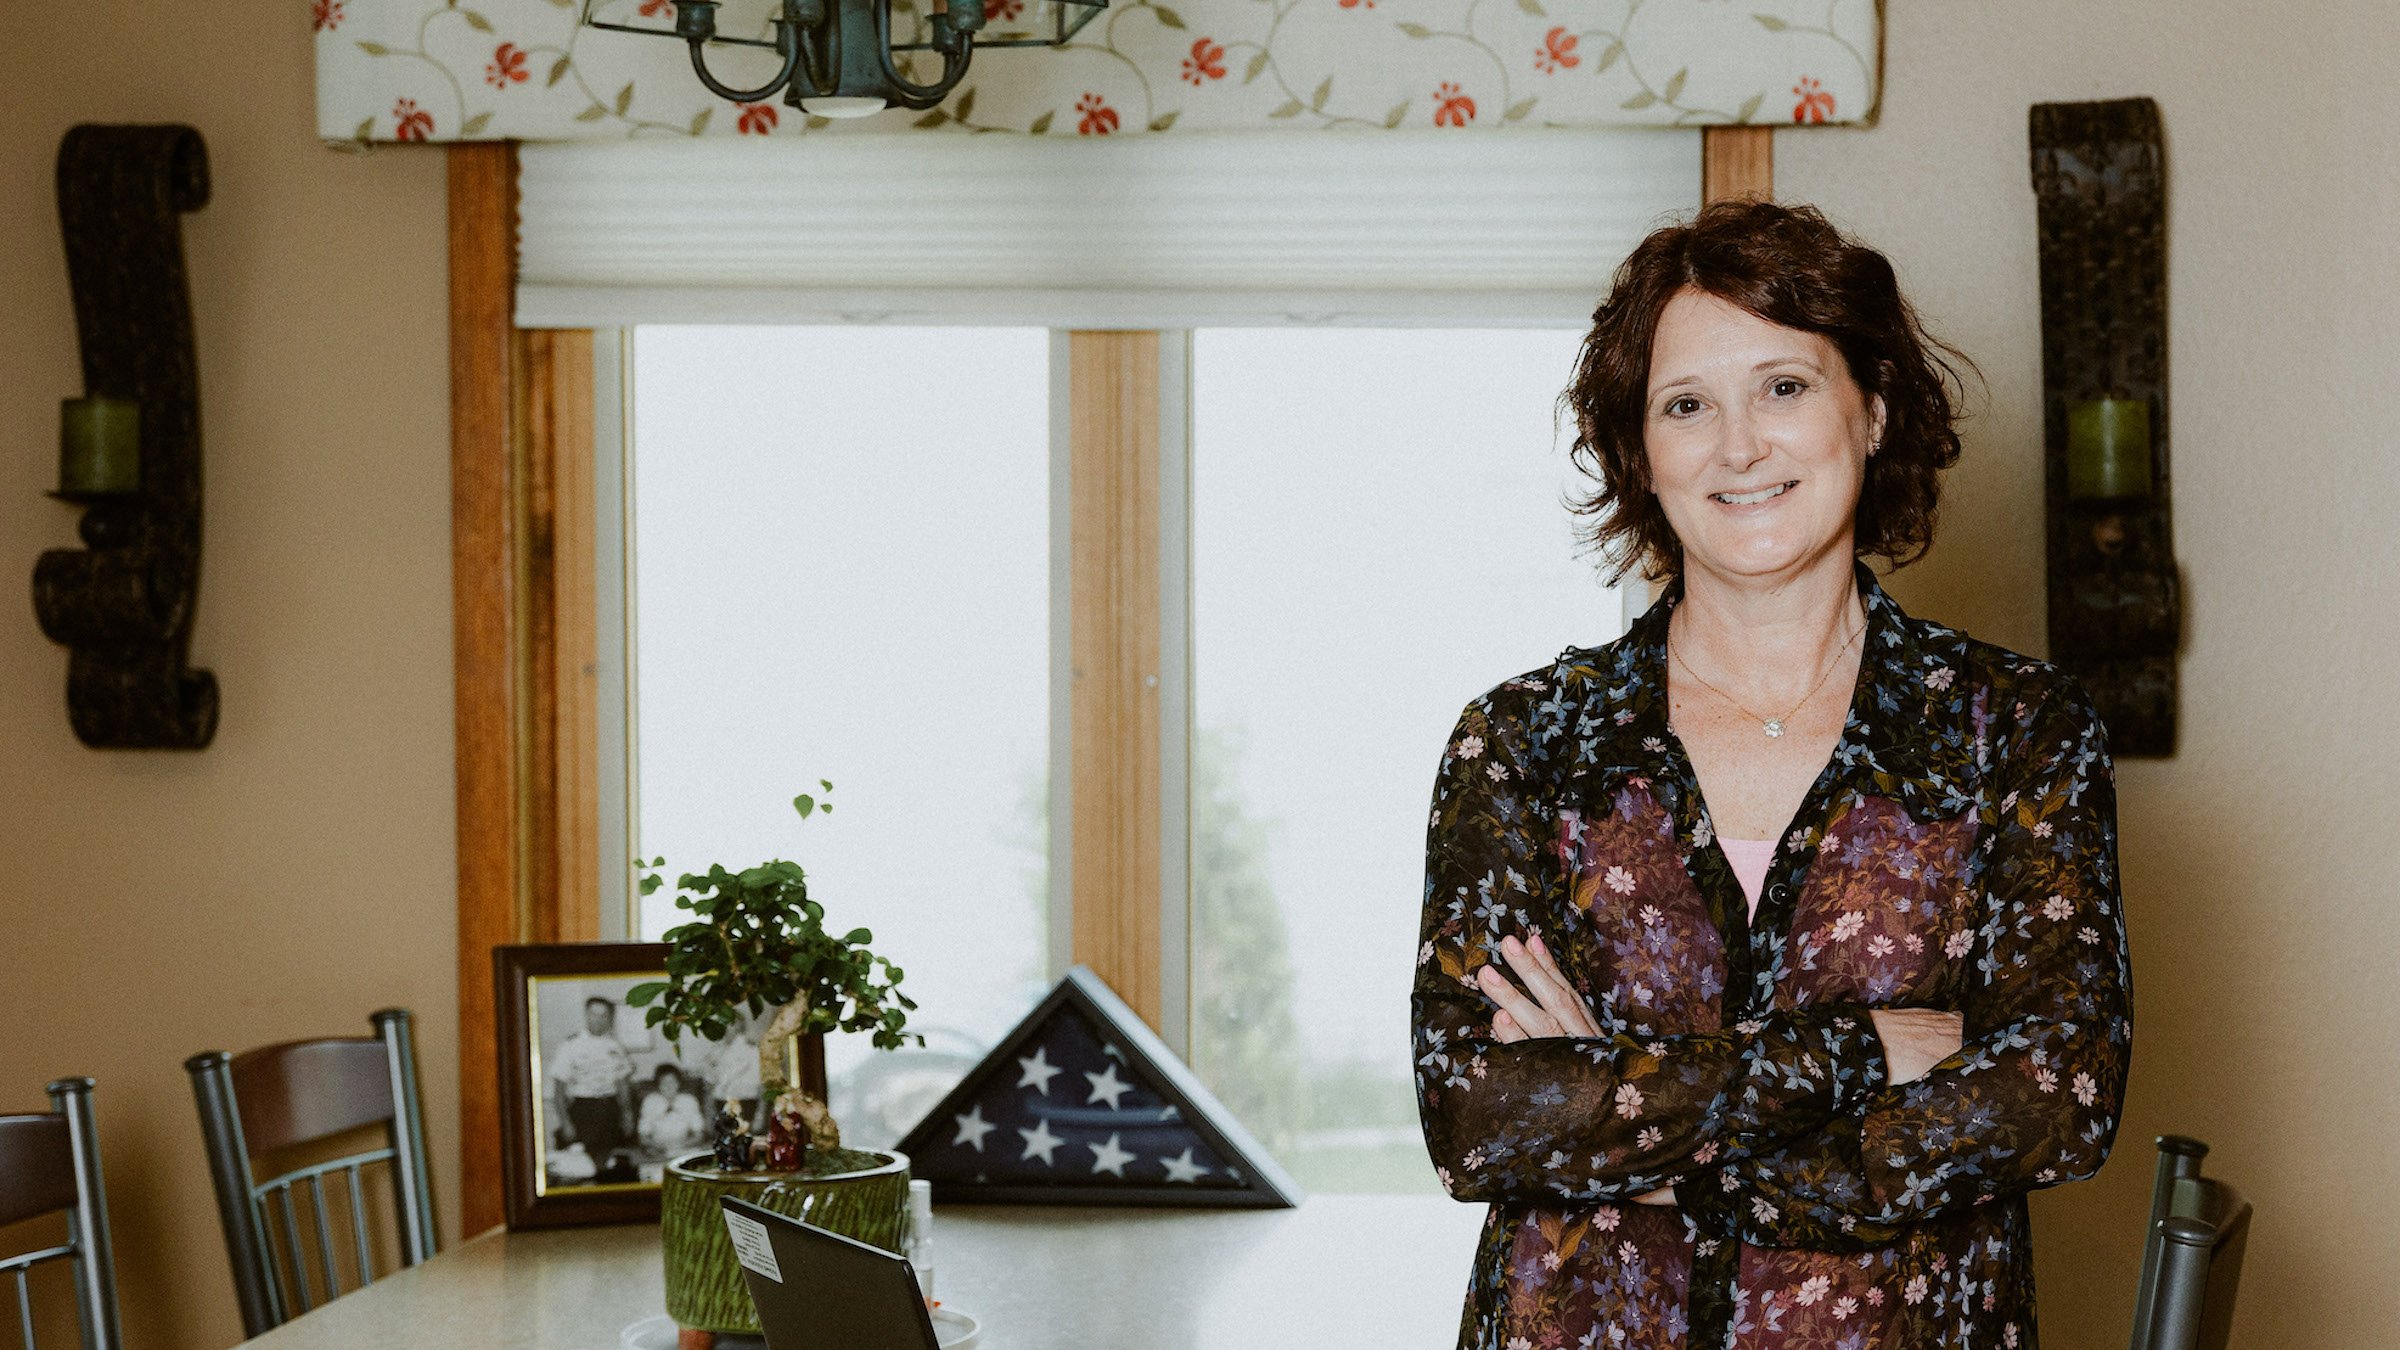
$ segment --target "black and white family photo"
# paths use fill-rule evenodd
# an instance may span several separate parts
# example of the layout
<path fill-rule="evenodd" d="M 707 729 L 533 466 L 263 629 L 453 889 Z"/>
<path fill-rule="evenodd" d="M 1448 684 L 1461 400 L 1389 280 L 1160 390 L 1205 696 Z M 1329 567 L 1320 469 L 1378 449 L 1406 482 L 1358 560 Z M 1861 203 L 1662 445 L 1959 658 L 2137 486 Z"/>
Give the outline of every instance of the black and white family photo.
<path fill-rule="evenodd" d="M 537 977 L 531 980 L 532 1039 L 537 1056 L 532 1080 L 536 1158 L 545 1190 L 657 1183 L 670 1158 L 706 1149 L 719 1104 L 735 1100 L 746 1116 L 755 1114 L 760 1090 L 757 1031 L 763 1015 L 714 1043 L 687 1036 L 676 1046 L 645 1022 L 646 1010 L 626 1003 L 627 990 L 658 977 L 650 972 L 608 975 Z"/>

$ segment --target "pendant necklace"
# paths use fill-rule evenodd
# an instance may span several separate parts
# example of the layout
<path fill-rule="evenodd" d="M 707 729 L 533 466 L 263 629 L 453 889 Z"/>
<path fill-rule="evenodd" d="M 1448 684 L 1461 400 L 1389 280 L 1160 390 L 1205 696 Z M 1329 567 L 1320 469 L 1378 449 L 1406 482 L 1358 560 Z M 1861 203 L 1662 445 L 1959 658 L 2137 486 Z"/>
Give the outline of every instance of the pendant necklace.
<path fill-rule="evenodd" d="M 1725 701 L 1748 715 L 1761 721 L 1764 734 L 1771 739 L 1783 737 L 1786 730 L 1786 721 L 1798 713 L 1823 687 L 1853 642 L 1857 641 L 1866 626 L 1863 622 L 1844 642 L 1806 695 L 1789 710 L 1777 717 L 1763 717 L 1699 675 L 1677 653 L 1673 645 L 1671 625 L 1667 638 L 1668 652 L 1673 661 L 1697 682 Z"/>

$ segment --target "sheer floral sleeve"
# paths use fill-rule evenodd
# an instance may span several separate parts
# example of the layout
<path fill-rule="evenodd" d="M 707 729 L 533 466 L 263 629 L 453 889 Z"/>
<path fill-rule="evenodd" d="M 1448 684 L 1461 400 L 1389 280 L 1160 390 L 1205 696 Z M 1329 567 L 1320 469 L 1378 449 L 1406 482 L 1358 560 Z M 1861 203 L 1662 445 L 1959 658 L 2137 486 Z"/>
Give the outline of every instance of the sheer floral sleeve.
<path fill-rule="evenodd" d="M 1961 995 L 1966 1046 L 1916 1083 L 1878 1093 L 1858 1111 L 1837 1115 L 1816 1132 L 1686 1180 L 1678 1194 L 1710 1227 L 1758 1246 L 1852 1249 L 1888 1242 L 1902 1226 L 2016 1193 L 2093 1175 L 2109 1152 L 2120 1116 L 2130 1050 L 2130 980 L 2117 878 L 2113 773 L 2101 723 L 2088 698 L 2071 680 L 2029 663 L 2017 672 L 2046 674 L 2021 686 L 2013 701 L 2021 730 L 1994 748 L 1977 855 L 1986 899 L 1972 974 Z"/>
<path fill-rule="evenodd" d="M 1445 1186 L 1458 1200 L 1557 1203 L 1628 1198 L 1665 1184 L 1703 1160 L 1731 1159 L 1814 1130 L 1865 1102 L 1885 1081 L 1881 1050 L 1859 1004 L 1825 1003 L 1767 1014 L 1719 1032 L 1652 1036 L 1556 1037 L 1500 1044 L 1491 1035 L 1492 1006 L 1473 980 L 1479 967 L 1497 961 L 1500 938 L 1557 929 L 1568 913 L 1555 805 L 1540 787 L 1547 752 L 1533 731 L 1535 703 L 1544 681 L 1514 680 L 1469 706 L 1458 721 L 1438 775 L 1429 829 L 1427 875 L 1412 1011 L 1419 1106 L 1428 1146 Z"/>

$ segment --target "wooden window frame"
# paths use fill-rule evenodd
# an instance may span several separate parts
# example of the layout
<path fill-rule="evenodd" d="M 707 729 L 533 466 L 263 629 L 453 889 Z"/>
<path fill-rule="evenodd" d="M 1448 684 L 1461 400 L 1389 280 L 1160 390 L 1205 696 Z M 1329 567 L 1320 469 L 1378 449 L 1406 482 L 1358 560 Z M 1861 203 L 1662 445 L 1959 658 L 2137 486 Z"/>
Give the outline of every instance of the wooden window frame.
<path fill-rule="evenodd" d="M 485 142 L 447 149 L 450 261 L 454 644 L 462 1234 L 474 1235 L 501 1223 L 500 1121 L 491 948 L 512 942 L 596 940 L 602 928 L 598 907 L 599 791 L 592 332 L 514 328 L 515 146 Z M 1162 801 L 1172 794 L 1161 724 L 1162 626 L 1161 495 L 1161 335 L 1155 331 L 1075 331 L 1068 336 L 1070 621 L 1069 886 L 1073 959 L 1091 966 L 1155 1027 L 1160 1023 L 1170 935 L 1162 932 Z M 1703 130 L 1702 199 L 1772 195 L 1772 129 L 1744 127 Z"/>
<path fill-rule="evenodd" d="M 515 154 L 512 144 L 457 145 L 448 149 L 453 515 L 453 640 L 456 778 L 461 1234 L 477 1234 L 502 1222 L 500 1114 L 492 948 L 509 943 L 593 940 L 598 936 L 597 622 L 594 576 L 593 342 L 590 331 L 522 331 L 513 327 Z"/>

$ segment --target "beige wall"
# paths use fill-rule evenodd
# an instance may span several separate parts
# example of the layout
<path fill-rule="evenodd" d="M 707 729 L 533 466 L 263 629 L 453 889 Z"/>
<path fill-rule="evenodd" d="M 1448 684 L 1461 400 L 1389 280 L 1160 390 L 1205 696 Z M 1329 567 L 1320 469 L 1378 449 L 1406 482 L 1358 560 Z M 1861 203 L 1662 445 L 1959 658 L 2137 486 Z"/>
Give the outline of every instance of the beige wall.
<path fill-rule="evenodd" d="M 130 1344 L 138 1350 L 229 1345 L 240 1335 L 182 1059 L 195 1051 L 322 1034 L 367 1034 L 366 1013 L 392 1003 L 416 1010 L 443 1220 L 457 1216 L 444 200 L 439 153 L 337 154 L 313 141 L 312 57 L 305 5 L 152 3 L 59 11 L 0 49 L 0 510 L 0 961 L 0 1111 L 38 1109 L 51 1076 L 95 1076 Z M 83 392 L 51 181 L 58 137 L 80 121 L 188 121 L 207 136 L 216 191 L 185 229 L 197 320 L 209 510 L 194 659 L 222 682 L 223 727 L 200 754 L 92 752 L 74 742 L 64 717 L 64 654 L 37 631 L 27 595 L 39 551 L 74 544 L 74 512 L 39 495 L 54 482 L 58 399 Z"/>
<path fill-rule="evenodd" d="M 2043 1330 L 2054 1347 L 2122 1345 L 2157 1133 L 2192 1133 L 2215 1146 L 2210 1165 L 2259 1202 L 2235 1341 L 2246 1348 L 2393 1345 L 2397 1335 L 2379 1241 L 2400 1190 L 2388 1129 L 2400 1116 L 2400 945 L 2391 839 L 2400 814 L 2400 681 L 2400 467 L 2392 442 L 2400 411 L 2400 131 L 2400 11 L 2382 0 L 2289 5 L 2028 0 L 2002 5 L 1899 0 L 1889 7 L 1887 96 L 1879 128 L 1777 137 L 1779 196 L 1816 202 L 1890 253 L 1929 320 L 1981 363 L 1992 397 L 1952 481 L 1937 552 L 1893 583 L 1903 604 L 2021 650 L 2044 650 L 2035 220 L 2024 136 L 2029 103 L 2149 95 L 2164 111 L 2170 188 L 2170 343 L 2176 539 L 2189 601 L 2178 756 L 2120 764 L 2122 858 L 2135 964 L 2136 1059 L 2116 1158 L 2096 1181 L 2035 1197 Z"/>
<path fill-rule="evenodd" d="M 52 1075 L 97 1075 L 132 1346 L 220 1346 L 238 1335 L 180 1059 L 193 1050 L 359 1028 L 373 1006 L 418 1009 L 444 1218 L 457 1215 L 441 162 L 431 153 L 334 154 L 311 141 L 309 35 L 283 7 L 79 7 L 55 40 L 0 43 L 0 370 L 0 554 L 21 598 L 0 608 L 0 844 L 9 854 L 0 1109 L 33 1109 Z M 2025 0 L 2006 6 L 1900 0 L 1892 6 L 1883 126 L 1778 138 L 1782 195 L 1817 201 L 1890 251 L 1931 320 L 1982 363 L 1992 395 L 1953 484 L 1941 548 L 1894 584 L 1904 602 L 2013 647 L 2042 650 L 2035 271 L 2023 124 L 2028 102 L 2147 93 L 2162 101 L 2169 133 L 2177 535 L 2190 599 L 2181 754 L 2121 770 L 2125 870 L 2137 965 L 2137 1069 L 2118 1159 L 2098 1181 L 2037 1198 L 2045 1329 L 2055 1347 L 2105 1346 L 2122 1339 L 2154 1133 L 2189 1131 L 2217 1146 L 2213 1166 L 2261 1199 L 2239 1340 L 2251 1347 L 2382 1344 L 2391 1328 L 2373 1234 L 2400 1187 L 2381 1127 L 2400 1117 L 2400 983 L 2386 839 L 2400 813 L 2400 733 L 2388 713 L 2400 651 L 2395 365 L 2400 187 L 2400 17 L 2380 0 L 2321 4 L 2307 25 L 2282 6 Z M 49 183 L 58 134 L 80 120 L 189 120 L 210 138 L 217 200 L 188 222 L 209 456 L 208 550 L 195 657 L 224 683 L 224 730 L 201 755 L 95 754 L 74 744 L 63 717 L 63 654 L 40 636 L 21 596 L 38 551 L 71 543 L 73 513 L 46 500 L 58 398 L 81 392 Z"/>

